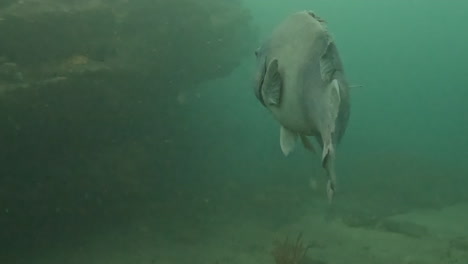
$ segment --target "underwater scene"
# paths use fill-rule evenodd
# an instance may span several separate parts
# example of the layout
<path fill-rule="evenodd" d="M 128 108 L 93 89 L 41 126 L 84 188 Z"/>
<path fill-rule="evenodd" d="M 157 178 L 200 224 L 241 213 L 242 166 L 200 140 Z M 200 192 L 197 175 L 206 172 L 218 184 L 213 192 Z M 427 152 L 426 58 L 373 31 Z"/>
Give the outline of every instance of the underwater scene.
<path fill-rule="evenodd" d="M 77 0 L 0 0 L 0 264 L 417 264 L 468 264 L 468 71 L 467 3 L 460 1 L 408 0 Z"/>

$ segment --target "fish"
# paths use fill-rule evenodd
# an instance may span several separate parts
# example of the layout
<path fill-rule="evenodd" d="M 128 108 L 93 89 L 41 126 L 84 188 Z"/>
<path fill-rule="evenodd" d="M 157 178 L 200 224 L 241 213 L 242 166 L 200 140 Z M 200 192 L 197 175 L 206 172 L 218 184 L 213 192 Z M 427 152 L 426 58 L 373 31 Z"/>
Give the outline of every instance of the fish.
<path fill-rule="evenodd" d="M 337 189 L 337 180 L 335 167 L 336 149 L 344 136 L 350 117 L 350 86 L 346 78 L 341 57 L 334 39 L 327 28 L 326 21 L 310 10 L 302 10 L 289 15 L 273 29 L 272 33 L 260 46 L 255 52 L 257 66 L 254 81 L 254 93 L 259 102 L 269 110 L 280 126 L 280 149 L 286 157 L 294 151 L 297 141 L 301 140 L 303 146 L 310 151 L 317 153 L 316 149 L 310 139 L 314 139 L 321 146 L 321 164 L 327 175 L 326 191 L 328 200 L 331 204 Z"/>

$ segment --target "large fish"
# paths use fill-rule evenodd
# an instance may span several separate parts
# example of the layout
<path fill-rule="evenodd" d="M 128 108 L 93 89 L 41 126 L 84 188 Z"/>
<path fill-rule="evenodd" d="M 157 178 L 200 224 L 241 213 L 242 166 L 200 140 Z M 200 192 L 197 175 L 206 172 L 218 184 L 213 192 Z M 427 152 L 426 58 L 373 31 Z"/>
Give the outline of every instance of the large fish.
<path fill-rule="evenodd" d="M 344 75 L 343 66 L 335 43 L 325 26 L 325 22 L 311 11 L 302 11 L 293 14 L 286 18 L 273 32 L 270 38 L 255 52 L 258 64 L 258 69 L 256 81 L 254 88 L 255 94 L 259 101 L 270 110 L 275 119 L 280 123 L 280 144 L 282 152 L 287 156 L 294 148 L 298 137 L 307 149 L 315 151 L 313 145 L 309 140 L 307 136 L 315 137 L 322 149 L 321 161 L 328 175 L 327 188 L 327 195 L 330 202 L 336 190 L 335 155 L 335 149 L 345 132 L 349 118 L 350 112 L 349 86 Z"/>

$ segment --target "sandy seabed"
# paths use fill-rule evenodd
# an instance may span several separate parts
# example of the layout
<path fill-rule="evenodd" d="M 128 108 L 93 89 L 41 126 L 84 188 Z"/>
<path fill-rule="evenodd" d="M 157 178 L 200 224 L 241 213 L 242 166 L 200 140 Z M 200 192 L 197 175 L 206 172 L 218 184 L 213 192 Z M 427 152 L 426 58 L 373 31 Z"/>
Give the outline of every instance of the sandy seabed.
<path fill-rule="evenodd" d="M 304 241 L 311 245 L 303 264 L 327 264 L 372 263 L 393 264 L 397 263 L 410 264 L 468 264 L 468 204 L 458 204 L 440 209 L 413 210 L 407 213 L 391 216 L 371 227 L 359 226 L 351 226 L 338 218 L 330 218 L 321 208 L 310 205 L 310 210 L 296 221 L 276 228 L 264 222 L 240 215 L 236 218 L 222 219 L 211 218 L 210 228 L 201 228 L 188 225 L 180 228 L 166 228 L 155 225 L 150 216 L 141 218 L 125 230 L 120 229 L 113 232 L 104 232 L 88 239 L 79 246 L 52 249 L 35 258 L 34 263 L 105 264 L 219 264 L 275 264 L 271 251 L 275 240 L 284 240 L 286 236 L 294 238 L 302 232 Z M 191 223 L 189 218 L 186 223 Z"/>

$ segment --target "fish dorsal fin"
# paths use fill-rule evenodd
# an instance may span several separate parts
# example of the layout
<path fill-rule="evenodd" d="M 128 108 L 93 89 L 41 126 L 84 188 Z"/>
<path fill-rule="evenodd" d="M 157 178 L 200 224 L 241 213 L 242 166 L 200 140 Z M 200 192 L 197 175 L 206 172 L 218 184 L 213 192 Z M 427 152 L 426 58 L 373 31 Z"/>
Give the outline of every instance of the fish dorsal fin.
<path fill-rule="evenodd" d="M 310 10 L 308 10 L 307 13 L 322 24 L 322 25 L 326 24 L 326 21 L 317 15 L 316 15 L 314 11 Z"/>
<path fill-rule="evenodd" d="M 329 40 L 326 50 L 322 56 L 320 60 L 320 69 L 321 77 L 324 82 L 330 82 L 332 79 L 336 71 L 339 70 L 336 56 L 336 48 L 334 42 L 331 40 Z"/>
<path fill-rule="evenodd" d="M 274 58 L 267 67 L 264 79 L 261 90 L 263 99 L 265 104 L 278 106 L 281 100 L 282 80 L 281 76 L 278 70 L 278 59 Z"/>
<path fill-rule="evenodd" d="M 281 125 L 280 134 L 280 143 L 281 149 L 284 155 L 287 156 L 294 150 L 298 135 L 282 126 Z"/>

